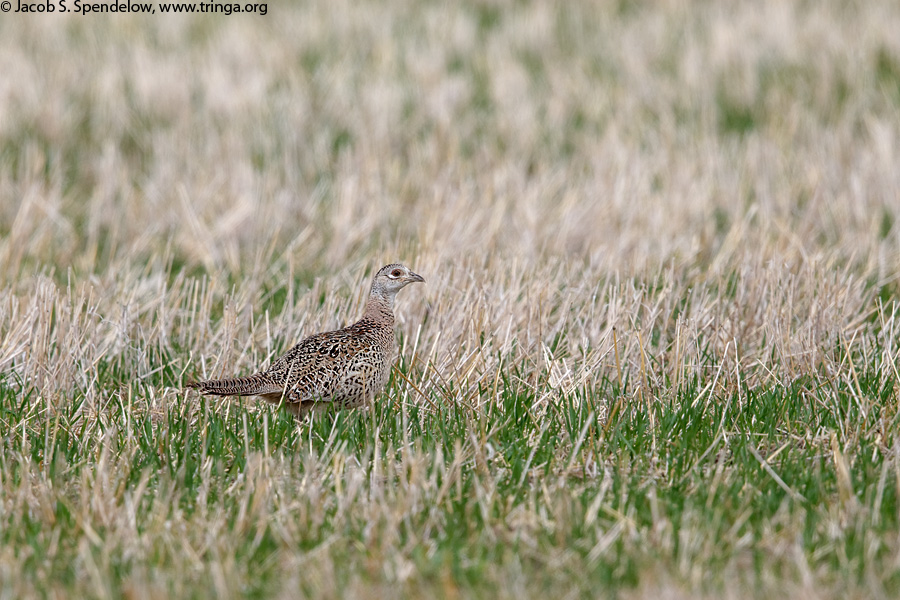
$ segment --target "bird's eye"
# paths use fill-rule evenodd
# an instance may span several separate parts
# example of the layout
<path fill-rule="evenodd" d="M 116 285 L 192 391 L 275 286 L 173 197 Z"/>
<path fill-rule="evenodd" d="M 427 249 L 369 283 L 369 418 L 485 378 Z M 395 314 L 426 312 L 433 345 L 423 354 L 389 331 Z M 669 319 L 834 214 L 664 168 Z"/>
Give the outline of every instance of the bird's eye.
<path fill-rule="evenodd" d="M 402 275 L 402 271 L 399 269 L 395 269 L 391 272 L 391 276 L 397 278 L 395 277 L 399 277 Z"/>

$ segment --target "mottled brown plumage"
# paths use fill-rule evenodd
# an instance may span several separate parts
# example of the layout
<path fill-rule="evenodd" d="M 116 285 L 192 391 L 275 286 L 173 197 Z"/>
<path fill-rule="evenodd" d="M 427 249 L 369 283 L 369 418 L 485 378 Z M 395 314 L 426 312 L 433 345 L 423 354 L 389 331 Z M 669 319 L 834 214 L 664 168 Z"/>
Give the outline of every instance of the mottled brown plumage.
<path fill-rule="evenodd" d="M 316 334 L 303 340 L 278 359 L 266 370 L 247 377 L 195 382 L 186 385 L 205 394 L 224 396 L 259 396 L 272 403 L 281 404 L 298 415 L 304 415 L 313 408 L 330 406 L 355 407 L 367 404 L 382 390 L 388 379 L 394 351 L 393 310 L 394 298 L 399 290 L 412 282 L 424 282 L 423 278 L 400 264 L 390 264 L 380 269 L 375 275 L 362 318 L 354 324 L 339 330 Z"/>

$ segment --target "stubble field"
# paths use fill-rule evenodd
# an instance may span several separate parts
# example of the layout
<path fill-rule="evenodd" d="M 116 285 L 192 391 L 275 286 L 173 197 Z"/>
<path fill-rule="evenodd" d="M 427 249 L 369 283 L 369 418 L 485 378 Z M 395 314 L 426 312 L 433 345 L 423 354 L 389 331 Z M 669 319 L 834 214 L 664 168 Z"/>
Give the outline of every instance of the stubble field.
<path fill-rule="evenodd" d="M 900 6 L 895 2 L 562 2 L 309 2 L 272 4 L 265 16 L 88 16 L 3 14 L 0 35 L 0 598 L 63 597 L 497 598 L 879 598 L 900 594 L 900 462 L 897 298 L 900 248 Z M 401 292 L 396 306 L 399 355 L 388 387 L 372 408 L 303 422 L 249 399 L 206 400 L 181 389 L 186 379 L 251 373 L 304 337 L 357 319 L 373 271 L 394 260 L 405 262 L 428 281 Z"/>

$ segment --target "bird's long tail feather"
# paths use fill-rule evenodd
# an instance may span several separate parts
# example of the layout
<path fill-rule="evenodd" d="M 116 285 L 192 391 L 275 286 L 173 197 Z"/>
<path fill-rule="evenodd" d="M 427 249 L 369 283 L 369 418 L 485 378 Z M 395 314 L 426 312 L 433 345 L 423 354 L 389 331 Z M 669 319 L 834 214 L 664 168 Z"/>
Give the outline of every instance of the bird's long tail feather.
<path fill-rule="evenodd" d="M 192 382 L 188 382 L 185 387 L 195 389 L 204 394 L 223 396 L 244 396 L 274 394 L 282 392 L 282 387 L 273 383 L 262 372 L 248 377 Z"/>

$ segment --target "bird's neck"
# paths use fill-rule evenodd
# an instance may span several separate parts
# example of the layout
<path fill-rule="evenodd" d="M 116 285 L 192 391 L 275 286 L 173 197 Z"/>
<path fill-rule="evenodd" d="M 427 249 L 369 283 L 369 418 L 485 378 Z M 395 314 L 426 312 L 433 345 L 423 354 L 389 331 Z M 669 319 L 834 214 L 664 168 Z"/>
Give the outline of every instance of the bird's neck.
<path fill-rule="evenodd" d="M 380 294 L 373 291 L 370 295 L 366 303 L 363 319 L 368 319 L 376 321 L 386 321 L 392 324 L 394 320 L 393 307 L 394 295 Z"/>

